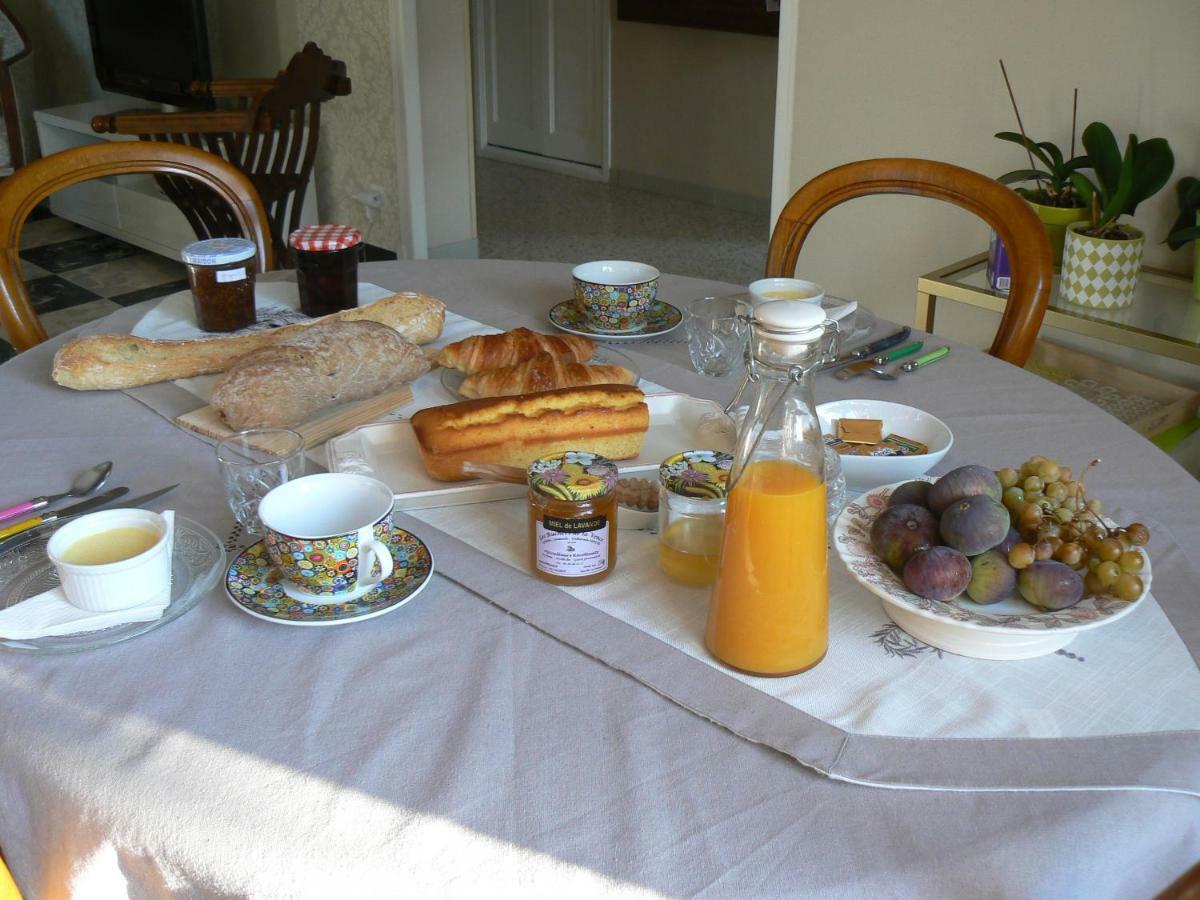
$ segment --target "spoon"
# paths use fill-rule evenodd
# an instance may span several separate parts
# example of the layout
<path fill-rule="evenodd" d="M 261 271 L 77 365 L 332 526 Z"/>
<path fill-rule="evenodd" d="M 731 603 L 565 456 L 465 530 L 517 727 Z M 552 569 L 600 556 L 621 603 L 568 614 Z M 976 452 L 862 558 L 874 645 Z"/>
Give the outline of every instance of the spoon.
<path fill-rule="evenodd" d="M 82 473 L 77 477 L 68 491 L 53 495 L 36 497 L 30 500 L 5 509 L 0 509 L 0 521 L 40 509 L 61 499 L 87 496 L 104 484 L 112 468 L 113 462 L 107 461 L 98 464 Z"/>
<path fill-rule="evenodd" d="M 909 373 L 945 357 L 949 352 L 949 346 L 945 346 L 912 360 L 905 362 L 893 372 L 889 373 L 879 366 L 868 369 L 871 373 L 884 380 L 897 380 L 897 373 Z"/>

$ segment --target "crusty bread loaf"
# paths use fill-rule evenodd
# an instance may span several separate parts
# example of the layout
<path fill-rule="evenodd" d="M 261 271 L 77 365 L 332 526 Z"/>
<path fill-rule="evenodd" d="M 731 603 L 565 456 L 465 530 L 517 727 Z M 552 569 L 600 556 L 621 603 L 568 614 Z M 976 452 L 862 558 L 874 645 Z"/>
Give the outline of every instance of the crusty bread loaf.
<path fill-rule="evenodd" d="M 548 353 L 566 360 L 582 363 L 591 358 L 595 351 L 595 343 L 589 338 L 573 335 L 549 335 L 537 333 L 525 328 L 518 328 L 507 332 L 491 335 L 475 335 L 445 346 L 436 358 L 438 365 L 458 370 L 467 374 L 519 364 L 541 353 Z"/>
<path fill-rule="evenodd" d="M 210 401 L 231 428 L 238 430 L 259 427 L 289 427 L 303 423 L 328 406 L 368 398 L 412 381 L 431 368 L 418 346 L 383 324 L 365 321 L 330 321 L 292 335 L 285 341 L 247 355 L 235 362 L 215 384 Z"/>
<path fill-rule="evenodd" d="M 78 338 L 65 344 L 55 355 L 52 377 L 60 385 L 78 390 L 118 389 L 224 371 L 246 354 L 277 344 L 320 324 L 330 322 L 370 321 L 386 325 L 404 338 L 419 344 L 434 340 L 441 334 L 445 313 L 445 305 L 435 297 L 416 293 L 400 293 L 365 306 L 339 312 L 312 321 L 244 335 L 181 341 L 157 341 L 125 335 L 100 335 Z"/>
<path fill-rule="evenodd" d="M 447 481 L 468 480 L 461 472 L 461 462 L 468 461 L 526 467 L 539 456 L 575 449 L 593 451 L 615 460 L 637 456 L 649 425 L 649 413 L 642 391 L 633 386 L 605 385 L 580 388 L 569 388 L 508 397 L 469 400 L 419 411 L 411 420 L 426 470 L 433 479 Z"/>
<path fill-rule="evenodd" d="M 636 384 L 637 374 L 619 365 L 587 365 L 563 360 L 548 353 L 542 353 L 522 363 L 512 366 L 478 372 L 465 378 L 457 390 L 462 396 L 469 399 L 505 396 L 569 387 L 579 387 L 602 384 Z"/>

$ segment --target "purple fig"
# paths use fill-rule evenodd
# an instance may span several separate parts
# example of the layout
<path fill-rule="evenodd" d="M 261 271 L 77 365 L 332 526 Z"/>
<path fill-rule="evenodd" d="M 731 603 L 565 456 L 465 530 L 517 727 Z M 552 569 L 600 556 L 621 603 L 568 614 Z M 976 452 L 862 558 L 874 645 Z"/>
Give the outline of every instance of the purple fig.
<path fill-rule="evenodd" d="M 940 478 L 931 488 L 928 495 L 928 507 L 936 514 L 940 514 L 951 504 L 957 500 L 970 496 L 985 494 L 998 502 L 1001 500 L 1003 489 L 994 472 L 986 467 L 977 465 L 967 465 L 955 469 Z"/>
<path fill-rule="evenodd" d="M 1015 569 L 1009 564 L 1005 553 L 998 549 L 991 549 L 971 559 L 972 577 L 965 591 L 969 598 L 978 604 L 991 604 L 1011 596 L 1016 588 L 1017 575 Z"/>
<path fill-rule="evenodd" d="M 966 556 L 953 548 L 942 546 L 934 546 L 919 551 L 912 555 L 904 567 L 903 580 L 906 587 L 915 594 L 925 598 L 940 601 L 950 601 L 964 592 L 972 577 L 972 567 Z"/>
<path fill-rule="evenodd" d="M 920 480 L 914 480 L 902 484 L 893 491 L 888 501 L 889 507 L 905 504 L 912 504 L 927 507 L 927 497 L 932 483 Z"/>
<path fill-rule="evenodd" d="M 911 504 L 903 504 L 885 509 L 872 523 L 870 534 L 871 546 L 879 557 L 893 570 L 899 572 L 917 549 L 938 544 L 938 527 L 936 518 L 924 507 Z"/>
<path fill-rule="evenodd" d="M 952 503 L 942 513 L 940 521 L 940 534 L 944 543 L 969 556 L 974 556 L 993 548 L 1003 542 L 1010 528 L 1010 516 L 1005 507 L 987 495 L 976 495 L 963 498 Z"/>
<path fill-rule="evenodd" d="M 1043 610 L 1056 611 L 1068 608 L 1078 603 L 1083 597 L 1083 583 L 1078 573 L 1066 564 L 1052 560 L 1040 560 L 1019 571 L 1018 586 L 1021 595 L 1026 601 Z"/>

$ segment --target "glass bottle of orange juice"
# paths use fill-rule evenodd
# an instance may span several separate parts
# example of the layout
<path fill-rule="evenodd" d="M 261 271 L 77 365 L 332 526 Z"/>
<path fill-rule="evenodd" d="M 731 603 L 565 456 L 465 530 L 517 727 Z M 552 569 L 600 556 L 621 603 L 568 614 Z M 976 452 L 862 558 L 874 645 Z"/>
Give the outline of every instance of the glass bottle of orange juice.
<path fill-rule="evenodd" d="M 837 330 L 817 304 L 801 300 L 778 300 L 759 305 L 749 315 L 746 380 L 731 406 L 748 399 L 749 408 L 740 426 L 730 481 L 717 576 L 713 588 L 706 630 L 706 646 L 717 659 L 731 667 L 754 675 L 777 676 L 796 674 L 816 665 L 825 655 L 828 642 L 828 611 L 824 445 L 812 395 L 811 376 L 815 369 L 832 355 Z"/>

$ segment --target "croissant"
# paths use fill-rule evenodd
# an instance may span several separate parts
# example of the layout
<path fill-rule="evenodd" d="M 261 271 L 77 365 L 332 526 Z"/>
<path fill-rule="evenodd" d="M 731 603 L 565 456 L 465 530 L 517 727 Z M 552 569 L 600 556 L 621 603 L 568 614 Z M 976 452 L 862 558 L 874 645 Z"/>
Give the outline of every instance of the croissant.
<path fill-rule="evenodd" d="M 517 365 L 479 372 L 466 377 L 458 389 L 462 397 L 470 399 L 509 396 L 561 388 L 571 388 L 605 384 L 636 384 L 637 374 L 619 365 L 587 365 L 564 361 L 549 353 L 542 353 Z"/>
<path fill-rule="evenodd" d="M 570 335 L 561 336 L 540 334 L 525 328 L 518 328 L 501 334 L 472 336 L 444 347 L 436 358 L 437 365 L 458 370 L 468 374 L 511 366 L 524 362 L 541 353 L 546 353 L 576 363 L 586 362 L 595 352 L 595 342 L 585 337 Z"/>

